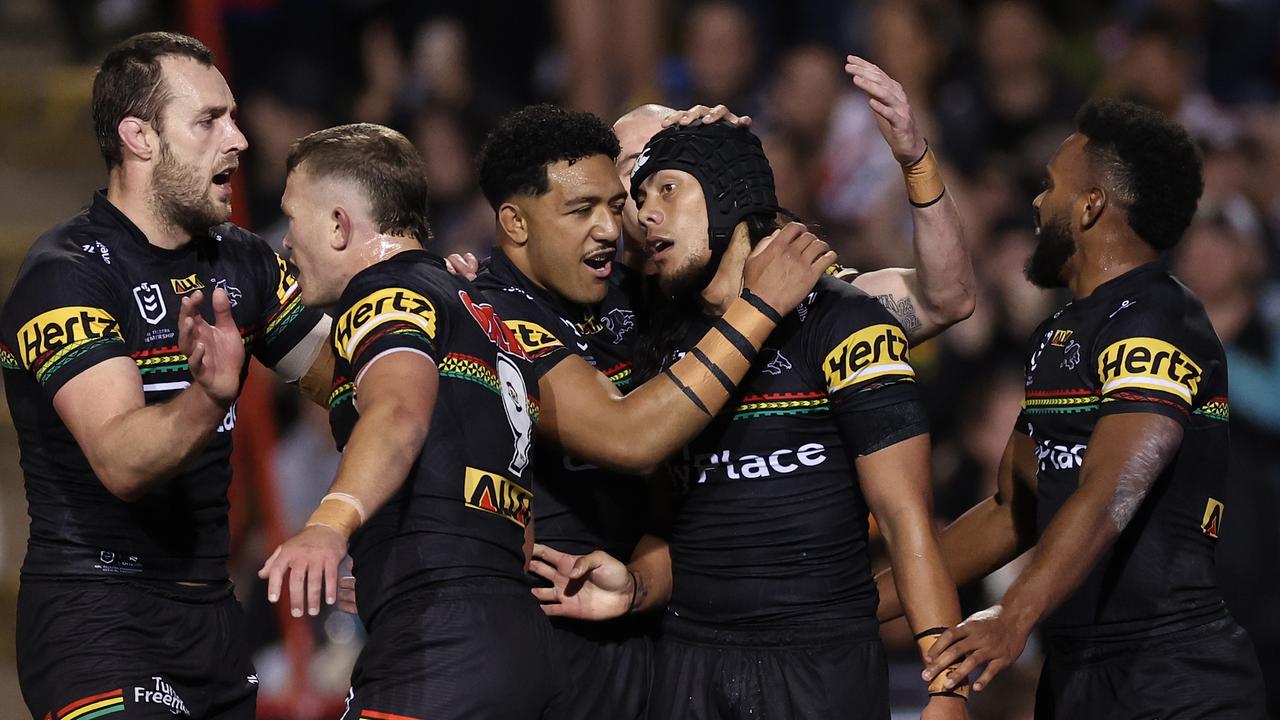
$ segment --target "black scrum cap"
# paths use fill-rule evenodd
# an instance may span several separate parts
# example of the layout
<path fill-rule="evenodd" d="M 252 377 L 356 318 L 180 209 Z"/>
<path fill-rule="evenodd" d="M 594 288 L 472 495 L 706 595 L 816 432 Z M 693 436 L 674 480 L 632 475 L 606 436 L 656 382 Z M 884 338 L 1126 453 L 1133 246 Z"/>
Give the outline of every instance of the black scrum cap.
<path fill-rule="evenodd" d="M 779 210 L 772 171 L 759 139 L 747 129 L 721 123 L 706 125 L 695 123 L 689 126 L 674 125 L 658 133 L 651 139 L 637 159 L 631 175 L 631 194 L 635 197 L 641 184 L 647 177 L 660 170 L 673 169 L 688 172 L 698 180 L 703 190 L 707 205 L 711 259 L 708 269 L 713 274 L 737 224 L 747 216 L 755 214 L 775 215 Z"/>

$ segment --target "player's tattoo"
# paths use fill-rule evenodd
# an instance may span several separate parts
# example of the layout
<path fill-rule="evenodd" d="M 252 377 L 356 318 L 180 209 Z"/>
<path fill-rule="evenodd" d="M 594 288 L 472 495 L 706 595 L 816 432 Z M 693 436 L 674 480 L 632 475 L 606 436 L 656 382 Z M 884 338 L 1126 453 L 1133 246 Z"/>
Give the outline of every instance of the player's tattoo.
<path fill-rule="evenodd" d="M 1123 532 L 1157 478 L 1176 453 L 1180 444 L 1180 433 L 1159 431 L 1145 436 L 1140 445 L 1121 469 L 1115 492 L 1108 506 L 1108 511 L 1117 532 Z"/>
<path fill-rule="evenodd" d="M 904 330 L 909 333 L 913 333 L 921 329 L 922 324 L 917 315 L 913 304 L 910 298 L 898 298 L 892 294 L 876 295 L 877 300 L 893 314 L 903 326 Z"/>

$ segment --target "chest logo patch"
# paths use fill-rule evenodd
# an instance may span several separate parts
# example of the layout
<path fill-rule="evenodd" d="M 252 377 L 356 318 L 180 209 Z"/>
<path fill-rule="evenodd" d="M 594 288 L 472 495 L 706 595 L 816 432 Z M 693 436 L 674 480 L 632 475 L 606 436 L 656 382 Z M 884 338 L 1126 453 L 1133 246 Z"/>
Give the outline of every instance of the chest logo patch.
<path fill-rule="evenodd" d="M 628 333 L 635 328 L 634 311 L 615 308 L 601 318 L 601 322 L 612 336 L 614 345 L 620 343 Z"/>
<path fill-rule="evenodd" d="M 1218 539 L 1223 515 L 1225 508 L 1225 504 L 1211 497 L 1207 501 L 1201 525 L 1201 529 L 1204 535 L 1213 539 Z"/>
<path fill-rule="evenodd" d="M 1072 330 L 1059 329 L 1051 332 L 1050 339 L 1050 345 L 1054 347 L 1063 348 L 1071 338 L 1073 334 Z"/>
<path fill-rule="evenodd" d="M 1098 377 L 1102 384 L 1101 393 L 1105 395 L 1119 389 L 1136 388 L 1161 391 L 1177 396 L 1190 405 L 1198 392 L 1203 370 L 1177 347 L 1165 341 L 1148 337 L 1136 337 L 1115 342 L 1102 351 L 1097 360 Z"/>
<path fill-rule="evenodd" d="M 792 364 L 779 350 L 771 349 L 774 356 L 764 367 L 764 372 L 776 376 L 781 375 L 783 371 L 792 369 Z"/>
<path fill-rule="evenodd" d="M 143 282 L 134 288 L 132 292 L 142 317 L 148 324 L 155 325 L 165 318 L 167 311 L 160 286 L 154 283 Z"/>
<path fill-rule="evenodd" d="M 1076 341 L 1071 340 L 1064 349 L 1064 355 L 1060 367 L 1069 370 L 1073 370 L 1080 364 L 1082 348 Z"/>
<path fill-rule="evenodd" d="M 205 287 L 204 283 L 198 278 L 197 274 L 193 273 L 187 277 L 179 279 L 178 278 L 170 279 L 171 286 L 175 294 L 183 295 Z"/>

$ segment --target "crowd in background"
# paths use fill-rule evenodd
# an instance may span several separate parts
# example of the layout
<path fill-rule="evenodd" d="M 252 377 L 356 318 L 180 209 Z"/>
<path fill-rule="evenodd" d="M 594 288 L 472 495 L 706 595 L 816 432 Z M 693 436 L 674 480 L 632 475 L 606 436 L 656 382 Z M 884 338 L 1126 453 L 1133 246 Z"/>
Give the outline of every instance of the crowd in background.
<path fill-rule="evenodd" d="M 500 115 L 531 102 L 550 101 L 597 113 L 608 121 L 640 103 L 728 105 L 735 113 L 751 115 L 774 168 L 780 203 L 809 222 L 839 253 L 844 264 L 864 269 L 912 265 L 910 218 L 898 166 L 881 138 L 865 100 L 842 71 L 844 54 L 852 52 L 877 63 L 902 84 L 958 202 L 979 283 L 977 310 L 972 317 L 912 353 L 933 422 L 936 514 L 945 523 L 993 490 L 995 471 L 1021 401 L 1023 348 L 1032 328 L 1069 298 L 1035 289 L 1021 272 L 1035 242 L 1031 206 L 1047 163 L 1084 99 L 1099 93 L 1151 104 L 1186 125 L 1204 152 L 1205 191 L 1196 220 L 1167 263 L 1204 303 L 1230 361 L 1233 494 L 1227 498 L 1219 561 L 1231 609 L 1253 634 L 1273 679 L 1280 659 L 1280 621 L 1274 619 L 1280 546 L 1280 209 L 1280 5 L 1272 0 L 1138 0 L 1055 3 L 1024 0 L 766 0 L 718 1 L 556 0 L 540 3 L 461 1 L 225 0 L 226 66 L 250 149 L 245 159 L 252 228 L 279 245 L 284 229 L 278 206 L 290 143 L 311 130 L 357 120 L 386 124 L 404 132 L 423 154 L 428 174 L 435 252 L 489 254 L 494 218 L 478 188 L 473 160 L 481 140 Z M 278 475 L 290 522 L 299 526 L 332 478 L 336 462 L 323 413 L 282 393 Z M 123 33 L 177 21 L 169 3 L 61 1 L 74 44 L 89 62 Z M 316 622 L 322 650 L 335 656 L 317 665 L 317 682 L 343 688 L 358 633 L 353 619 L 337 616 Z M 1026 673 L 1001 678 L 982 701 L 987 717 L 1015 717 L 1001 706 L 1027 708 L 1036 655 L 1028 652 Z M 251 578 L 262 558 L 244 557 L 241 594 L 266 626 L 274 622 Z M 961 594 L 968 613 L 999 597 L 1002 574 Z M 910 688 L 919 667 L 904 629 L 898 676 Z M 271 631 L 266 629 L 258 665 L 265 691 L 272 681 Z M 133 13 L 109 28 L 92 20 L 112 5 Z"/>

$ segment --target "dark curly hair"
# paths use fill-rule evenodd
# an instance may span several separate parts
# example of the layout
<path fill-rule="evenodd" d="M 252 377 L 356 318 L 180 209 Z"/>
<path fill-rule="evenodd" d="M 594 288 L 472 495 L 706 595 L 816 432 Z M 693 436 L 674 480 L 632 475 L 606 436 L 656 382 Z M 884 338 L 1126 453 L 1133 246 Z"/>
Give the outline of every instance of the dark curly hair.
<path fill-rule="evenodd" d="M 526 107 L 503 118 L 485 140 L 477 160 L 480 186 L 486 198 L 495 210 L 512 196 L 520 194 L 539 196 L 550 190 L 546 166 L 561 161 L 574 162 L 595 155 L 605 155 L 615 162 L 620 152 L 619 141 L 609 125 L 593 114 L 573 111 L 549 104 Z"/>
<path fill-rule="evenodd" d="M 1088 101 L 1076 118 L 1077 129 L 1088 139 L 1085 148 L 1093 168 L 1126 211 L 1129 225 L 1140 238 L 1160 251 L 1174 247 L 1193 218 L 1203 188 L 1202 167 L 1199 152 L 1186 130 L 1157 111 L 1131 102 L 1106 99 Z"/>

